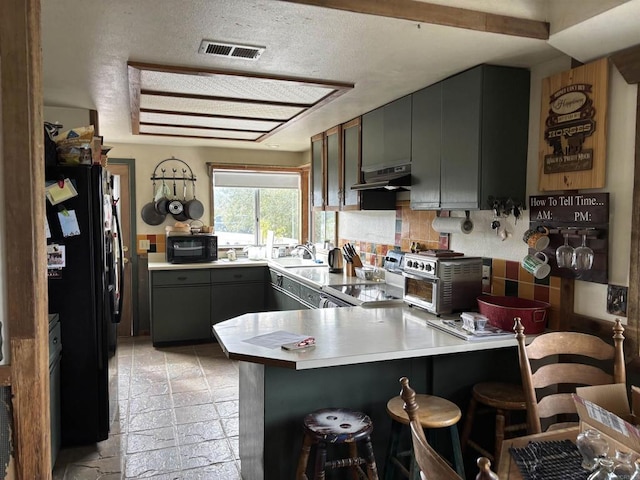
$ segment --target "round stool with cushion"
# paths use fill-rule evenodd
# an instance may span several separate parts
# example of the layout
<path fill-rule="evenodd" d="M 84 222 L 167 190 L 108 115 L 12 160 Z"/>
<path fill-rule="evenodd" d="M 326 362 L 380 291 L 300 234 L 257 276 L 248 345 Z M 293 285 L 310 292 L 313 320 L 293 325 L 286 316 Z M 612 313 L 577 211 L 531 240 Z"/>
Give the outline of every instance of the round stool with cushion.
<path fill-rule="evenodd" d="M 336 408 L 318 410 L 305 416 L 304 421 L 304 435 L 303 444 L 296 472 L 296 480 L 307 480 L 306 472 L 311 446 L 316 444 L 316 456 L 313 480 L 325 480 L 325 470 L 346 467 L 353 469 L 354 478 L 359 478 L 358 474 L 365 475 L 360 466 L 365 464 L 367 472 L 366 477 L 370 480 L 378 480 L 377 468 L 370 439 L 370 435 L 373 430 L 373 424 L 369 417 L 363 413 L 347 409 L 340 409 Z M 346 443 L 349 448 L 349 457 L 327 460 L 327 446 Z M 357 442 L 361 442 L 364 448 L 364 456 L 359 456 Z"/>
<path fill-rule="evenodd" d="M 469 445 L 483 455 L 491 459 L 494 465 L 498 465 L 503 441 L 507 432 L 526 430 L 526 423 L 510 425 L 510 411 L 527 411 L 525 396 L 522 387 L 518 385 L 498 382 L 482 382 L 474 385 L 461 439 L 463 452 Z M 495 413 L 495 441 L 493 455 L 470 438 L 471 433 L 478 403 L 491 408 Z"/>
<path fill-rule="evenodd" d="M 465 478 L 463 462 L 457 424 L 461 417 L 461 412 L 457 405 L 443 398 L 431 395 L 417 394 L 416 399 L 419 408 L 418 413 L 421 426 L 426 430 L 444 428 L 448 428 L 450 433 L 453 452 L 455 469 L 461 478 Z M 398 452 L 401 430 L 403 425 L 409 425 L 409 417 L 403 408 L 404 402 L 399 395 L 389 400 L 387 404 L 387 412 L 392 419 L 391 434 L 386 460 L 384 479 L 389 480 L 393 479 L 396 470 L 403 474 L 404 476 L 415 480 L 420 478 L 418 469 L 415 465 L 411 451 Z M 408 471 L 399 458 L 411 455 L 410 470 Z"/>

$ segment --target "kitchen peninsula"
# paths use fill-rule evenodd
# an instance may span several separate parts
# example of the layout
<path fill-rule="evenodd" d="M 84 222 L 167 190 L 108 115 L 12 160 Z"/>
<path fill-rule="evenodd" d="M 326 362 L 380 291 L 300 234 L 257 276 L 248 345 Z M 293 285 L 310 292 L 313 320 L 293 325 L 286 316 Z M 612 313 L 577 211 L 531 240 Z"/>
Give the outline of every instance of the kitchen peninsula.
<path fill-rule="evenodd" d="M 302 441 L 302 420 L 305 414 L 319 408 L 336 407 L 352 408 L 368 413 L 374 422 L 373 445 L 380 472 L 384 467 L 384 456 L 390 429 L 390 420 L 386 412 L 386 402 L 399 392 L 398 378 L 407 375 L 416 391 L 444 396 L 466 408 L 471 386 L 480 380 L 518 380 L 516 341 L 510 336 L 499 339 L 469 342 L 427 326 L 427 319 L 435 317 L 417 309 L 404 306 L 371 308 L 352 307 L 297 311 L 250 313 L 216 324 L 213 328 L 214 333 L 228 357 L 240 361 L 240 456 L 243 479 L 251 480 L 277 480 L 294 477 L 295 468 Z M 270 347 L 253 344 L 257 336 L 269 335 L 276 331 L 315 337 L 316 346 L 287 352 L 276 345 Z"/>

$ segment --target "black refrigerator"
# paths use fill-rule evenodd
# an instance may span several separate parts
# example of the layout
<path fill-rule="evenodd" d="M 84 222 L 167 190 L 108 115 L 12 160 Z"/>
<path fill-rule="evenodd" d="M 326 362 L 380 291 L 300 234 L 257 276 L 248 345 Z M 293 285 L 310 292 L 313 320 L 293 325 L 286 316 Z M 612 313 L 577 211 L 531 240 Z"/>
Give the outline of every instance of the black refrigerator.
<path fill-rule="evenodd" d="M 117 343 L 117 330 L 122 302 L 122 247 L 117 210 L 112 194 L 113 178 L 100 165 L 46 167 L 47 208 L 47 247 L 49 312 L 60 314 L 62 352 L 60 372 L 61 440 L 64 446 L 87 444 L 107 439 L 111 424 L 117 412 L 117 392 L 118 374 L 116 353 Z"/>

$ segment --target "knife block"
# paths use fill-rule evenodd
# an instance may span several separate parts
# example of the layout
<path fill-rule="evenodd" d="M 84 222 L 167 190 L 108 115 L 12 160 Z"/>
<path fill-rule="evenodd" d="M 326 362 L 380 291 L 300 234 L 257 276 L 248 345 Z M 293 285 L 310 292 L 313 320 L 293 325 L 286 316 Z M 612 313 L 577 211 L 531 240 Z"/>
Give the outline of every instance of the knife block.
<path fill-rule="evenodd" d="M 346 274 L 346 276 L 351 277 L 356 276 L 354 264 L 350 262 L 347 262 L 344 269 Z"/>

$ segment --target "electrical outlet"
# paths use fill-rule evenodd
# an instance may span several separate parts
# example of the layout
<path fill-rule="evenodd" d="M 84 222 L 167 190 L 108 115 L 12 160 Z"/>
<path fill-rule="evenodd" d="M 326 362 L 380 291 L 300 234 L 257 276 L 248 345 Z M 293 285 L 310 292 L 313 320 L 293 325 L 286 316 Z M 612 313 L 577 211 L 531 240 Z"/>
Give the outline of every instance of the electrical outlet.
<path fill-rule="evenodd" d="M 491 266 L 487 265 L 483 265 L 482 268 L 482 285 L 485 286 L 490 286 L 491 280 Z"/>
<path fill-rule="evenodd" d="M 607 312 L 611 314 L 626 317 L 628 287 L 624 286 L 608 285 L 607 298 Z"/>
<path fill-rule="evenodd" d="M 150 240 L 146 239 L 143 239 L 139 240 L 139 250 L 143 250 L 148 251 L 150 248 Z"/>

